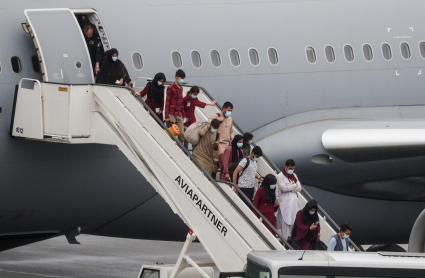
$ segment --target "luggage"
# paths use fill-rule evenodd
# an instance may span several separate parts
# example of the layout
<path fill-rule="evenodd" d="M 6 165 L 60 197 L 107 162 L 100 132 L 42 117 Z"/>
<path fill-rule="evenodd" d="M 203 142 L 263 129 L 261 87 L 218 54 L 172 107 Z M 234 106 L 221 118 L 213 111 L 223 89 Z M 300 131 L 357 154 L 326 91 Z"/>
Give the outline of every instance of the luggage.
<path fill-rule="evenodd" d="M 233 183 L 238 184 L 239 177 L 243 175 L 244 172 L 248 167 L 250 163 L 250 162 L 249 158 L 243 158 L 234 163 L 229 167 L 229 175 L 230 179 Z M 239 174 L 237 178 L 237 182 L 233 181 L 233 176 L 234 172 L 241 161 L 242 159 L 246 159 L 247 161 L 247 162 L 245 166 L 241 172 L 239 172 Z"/>
<path fill-rule="evenodd" d="M 200 138 L 199 131 L 209 123 L 207 122 L 196 122 L 194 123 L 188 127 L 184 133 L 184 137 L 186 141 L 195 146 L 196 145 L 199 143 Z"/>

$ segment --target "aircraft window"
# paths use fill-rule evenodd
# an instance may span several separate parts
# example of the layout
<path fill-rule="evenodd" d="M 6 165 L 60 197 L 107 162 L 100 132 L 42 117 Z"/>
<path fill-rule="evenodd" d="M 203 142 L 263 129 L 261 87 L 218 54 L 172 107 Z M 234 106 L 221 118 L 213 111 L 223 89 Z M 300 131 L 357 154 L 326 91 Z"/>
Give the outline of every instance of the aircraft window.
<path fill-rule="evenodd" d="M 191 57 L 192 63 L 195 68 L 201 68 L 202 64 L 202 60 L 201 55 L 198 51 L 195 50 L 191 52 Z"/>
<path fill-rule="evenodd" d="M 241 60 L 240 62 L 240 57 L 239 52 L 235 49 L 231 49 L 229 53 L 231 64 L 235 67 L 236 67 L 240 66 Z"/>
<path fill-rule="evenodd" d="M 14 55 L 11 59 L 12 70 L 16 73 L 20 73 L 22 70 L 21 62 L 19 57 L 15 56 Z"/>
<path fill-rule="evenodd" d="M 213 66 L 217 68 L 219 68 L 221 65 L 221 58 L 219 52 L 216 50 L 211 50 L 210 55 L 211 61 Z"/>
<path fill-rule="evenodd" d="M 373 59 L 373 52 L 372 47 L 368 44 L 364 44 L 363 47 L 363 51 L 364 57 L 366 61 L 372 61 Z"/>
<path fill-rule="evenodd" d="M 420 53 L 423 59 L 424 58 L 425 60 L 425 42 L 423 41 L 419 43 Z"/>
<path fill-rule="evenodd" d="M 312 64 L 316 63 L 317 59 L 315 50 L 312 46 L 308 46 L 307 48 L 306 46 L 306 54 L 308 62 Z"/>
<path fill-rule="evenodd" d="M 334 63 L 336 58 L 335 56 L 335 52 L 333 47 L 329 45 L 325 47 L 325 54 L 326 58 L 329 63 Z"/>
<path fill-rule="evenodd" d="M 183 65 L 181 54 L 177 51 L 173 51 L 172 54 L 172 58 L 173 66 L 177 69 L 181 69 Z"/>
<path fill-rule="evenodd" d="M 391 46 L 387 43 L 383 43 L 381 49 L 382 47 L 382 53 L 385 60 L 390 61 L 392 58 L 392 53 Z"/>
<path fill-rule="evenodd" d="M 144 65 L 143 63 L 143 59 L 140 53 L 138 52 L 133 52 L 132 56 L 132 60 L 134 68 L 139 71 L 143 69 Z"/>
<path fill-rule="evenodd" d="M 0 60 L 0 62 L 0 75 L 2 71 L 1 62 Z"/>
<path fill-rule="evenodd" d="M 274 48 L 269 48 L 268 51 L 268 56 L 270 64 L 275 66 L 276 65 L 278 64 L 279 60 L 277 50 Z"/>
<path fill-rule="evenodd" d="M 260 62 L 260 60 L 258 52 L 255 48 L 251 48 L 250 50 L 249 48 L 249 55 L 250 63 L 254 66 L 258 66 Z"/>
<path fill-rule="evenodd" d="M 409 44 L 405 42 L 402 42 L 400 45 L 402 55 L 404 59 L 409 60 L 411 57 L 411 52 Z"/>
<path fill-rule="evenodd" d="M 349 45 L 345 45 L 344 47 L 344 51 L 345 59 L 349 62 L 353 62 L 355 58 L 353 48 Z"/>
<path fill-rule="evenodd" d="M 33 68 L 36 73 L 40 73 L 41 71 L 40 63 L 37 55 L 33 55 L 31 59 L 32 59 L 32 64 Z"/>

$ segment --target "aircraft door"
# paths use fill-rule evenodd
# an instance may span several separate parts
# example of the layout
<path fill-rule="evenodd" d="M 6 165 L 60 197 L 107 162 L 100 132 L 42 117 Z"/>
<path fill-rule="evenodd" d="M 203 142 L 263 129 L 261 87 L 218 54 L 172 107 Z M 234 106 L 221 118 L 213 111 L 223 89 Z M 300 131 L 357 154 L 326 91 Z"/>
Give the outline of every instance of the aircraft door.
<path fill-rule="evenodd" d="M 68 9 L 35 9 L 33 10 L 25 10 L 25 14 L 27 19 L 27 28 L 35 44 L 41 65 L 44 81 L 71 84 L 89 84 L 94 82 L 91 61 L 83 34 L 73 12 Z"/>

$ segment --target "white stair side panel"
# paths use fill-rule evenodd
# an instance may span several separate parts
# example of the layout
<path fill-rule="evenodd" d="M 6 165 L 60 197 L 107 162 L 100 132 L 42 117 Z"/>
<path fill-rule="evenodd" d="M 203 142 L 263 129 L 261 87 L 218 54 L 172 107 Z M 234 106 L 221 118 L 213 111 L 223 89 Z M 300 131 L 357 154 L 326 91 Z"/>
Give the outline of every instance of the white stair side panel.
<path fill-rule="evenodd" d="M 164 152 L 162 148 L 151 136 L 132 116 L 112 94 L 104 91 L 97 94 L 95 89 L 95 94 L 125 128 L 129 131 L 150 157 L 145 157 L 145 159 L 151 161 L 152 169 L 162 184 L 170 197 L 186 220 L 187 224 L 195 230 L 200 240 L 220 268 L 224 270 L 238 270 L 242 269 L 245 262 L 246 255 L 251 249 L 228 222 L 220 214 L 210 202 L 197 188 L 181 170 L 175 162 L 169 159 L 168 154 Z M 195 205 L 193 199 L 195 195 L 202 201 L 202 208 L 205 204 L 208 208 L 204 212 Z M 217 217 L 227 230 L 224 234 L 222 228 L 220 232 L 212 222 Z M 225 259 L 218 254 L 228 254 L 232 256 L 232 260 Z M 268 250 L 264 246 L 262 250 Z M 155 162 L 160 161 L 160 165 Z M 191 197 L 187 194 L 191 192 Z M 162 129 L 158 127 L 162 133 Z"/>
<path fill-rule="evenodd" d="M 43 121 L 42 102 L 42 98 L 40 84 L 35 82 L 34 89 L 29 89 L 19 88 L 16 101 L 17 104 L 15 110 L 15 114 L 13 126 L 12 135 L 18 137 L 23 137 L 39 139 L 43 139 Z"/>

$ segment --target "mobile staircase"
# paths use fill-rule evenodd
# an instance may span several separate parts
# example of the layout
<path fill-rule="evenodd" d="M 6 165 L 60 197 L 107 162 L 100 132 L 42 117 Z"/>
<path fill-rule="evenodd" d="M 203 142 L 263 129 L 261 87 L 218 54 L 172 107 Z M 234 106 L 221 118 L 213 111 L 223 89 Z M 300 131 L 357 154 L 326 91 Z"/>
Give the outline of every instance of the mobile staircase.
<path fill-rule="evenodd" d="M 133 96 L 134 90 L 124 87 L 89 84 L 85 85 L 74 85 L 43 82 L 31 79 L 22 79 L 17 88 L 11 130 L 13 136 L 36 140 L 74 144 L 83 144 L 92 143 L 116 145 L 163 198 L 171 208 L 191 229 L 180 257 L 169 276 L 175 277 L 182 273 L 190 266 L 205 277 L 210 276 L 205 266 L 216 265 L 221 272 L 243 271 L 246 265 L 247 254 L 252 251 L 269 250 L 285 250 L 282 241 L 289 249 L 293 248 L 274 229 L 275 236 L 264 226 L 263 221 L 270 225 L 254 207 L 247 207 L 227 183 L 215 181 L 159 120 L 151 109 L 140 98 Z M 195 237 L 199 240 L 211 258 L 213 262 L 194 262 L 186 253 Z M 336 233 L 336 225 L 324 211 L 320 210 L 322 233 L 323 238 L 327 238 Z M 269 173 L 277 173 L 277 168 L 265 157 L 258 161 L 258 173 L 263 176 Z M 220 111 L 220 106 L 196 110 L 198 120 L 206 121 L 211 115 Z M 212 102 L 212 98 L 204 88 L 199 97 L 201 101 Z M 305 190 L 299 197 L 302 205 L 310 198 Z M 234 129 L 235 133 L 243 133 L 235 124 Z M 260 215 L 260 219 L 254 215 L 252 208 Z M 21 86 L 30 82 L 34 86 Z M 190 87 L 184 86 L 186 92 Z"/>

